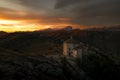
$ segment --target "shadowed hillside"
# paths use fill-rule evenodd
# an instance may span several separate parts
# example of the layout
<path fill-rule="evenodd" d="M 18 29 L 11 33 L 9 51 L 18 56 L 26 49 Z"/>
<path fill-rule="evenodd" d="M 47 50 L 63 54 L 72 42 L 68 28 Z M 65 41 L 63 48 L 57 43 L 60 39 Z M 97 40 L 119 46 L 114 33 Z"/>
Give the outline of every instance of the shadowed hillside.
<path fill-rule="evenodd" d="M 2 37 L 8 33 L 1 31 L 0 32 L 0 37 Z"/>
<path fill-rule="evenodd" d="M 62 53 L 62 45 L 63 41 L 69 38 L 72 34 L 73 38 L 77 40 L 85 43 L 91 46 L 94 46 L 98 48 L 106 53 L 112 54 L 116 54 L 119 55 L 120 51 L 119 49 L 120 45 L 120 40 L 119 35 L 120 37 L 120 32 L 118 31 L 82 31 L 78 29 L 74 29 L 69 31 L 64 30 L 60 30 L 46 31 L 48 32 L 44 31 L 28 32 L 19 32 L 7 34 L 3 36 L 0 37 L 0 45 L 1 47 L 14 50 L 14 51 L 31 53 L 35 52 L 39 54 L 43 54 L 52 53 L 52 54 L 57 53 Z"/>
<path fill-rule="evenodd" d="M 48 59 L 42 56 L 32 57 L 23 55 L 19 53 L 12 51 L 4 49 L 1 49 L 0 47 L 0 76 L 1 74 L 0 80 L 21 80 L 25 79 L 26 80 L 61 80 L 61 79 L 65 80 L 65 77 L 64 77 L 62 69 L 59 64 L 56 63 L 51 61 Z"/>
<path fill-rule="evenodd" d="M 119 48 L 120 46 L 120 38 L 119 40 L 120 32 L 118 31 L 82 31 L 78 29 L 68 30 L 67 31 L 62 29 L 62 30 L 41 31 L 29 32 L 25 32 L 5 33 L 0 33 L 1 34 L 0 39 L 0 75 L 3 75 L 0 79 L 1 80 L 7 80 L 9 79 L 14 80 L 18 80 L 17 77 L 20 80 L 24 79 L 29 80 L 40 80 L 38 79 L 47 80 L 92 80 L 102 80 L 100 79 L 107 80 L 119 80 L 120 66 L 120 52 Z M 68 60 L 59 56 L 60 55 L 62 55 L 62 47 L 63 41 L 64 41 L 69 38 L 72 35 L 74 39 L 84 43 L 88 45 L 88 47 L 92 49 L 94 47 L 98 48 L 100 50 L 93 52 L 95 51 L 89 51 L 88 54 L 83 60 L 84 63 L 81 65 L 78 59 L 74 62 L 68 59 Z M 59 58 L 53 58 L 55 57 L 50 55 L 58 55 Z"/>

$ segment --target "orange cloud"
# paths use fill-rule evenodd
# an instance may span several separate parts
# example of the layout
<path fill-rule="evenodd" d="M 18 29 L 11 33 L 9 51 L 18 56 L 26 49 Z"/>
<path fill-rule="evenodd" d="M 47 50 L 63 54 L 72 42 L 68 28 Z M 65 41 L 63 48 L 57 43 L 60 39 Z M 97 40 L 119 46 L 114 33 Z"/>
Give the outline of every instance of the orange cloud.
<path fill-rule="evenodd" d="M 52 28 L 61 28 L 69 25 L 74 26 L 80 26 L 75 24 L 70 23 L 71 19 L 70 18 L 66 18 L 62 17 L 63 18 L 57 17 L 47 17 L 39 14 L 24 12 L 26 11 L 18 11 L 5 8 L 0 8 L 0 15 L 1 13 L 0 18 L 0 30 L 9 32 L 18 31 L 32 31 L 41 29 L 48 28 L 48 26 Z"/>

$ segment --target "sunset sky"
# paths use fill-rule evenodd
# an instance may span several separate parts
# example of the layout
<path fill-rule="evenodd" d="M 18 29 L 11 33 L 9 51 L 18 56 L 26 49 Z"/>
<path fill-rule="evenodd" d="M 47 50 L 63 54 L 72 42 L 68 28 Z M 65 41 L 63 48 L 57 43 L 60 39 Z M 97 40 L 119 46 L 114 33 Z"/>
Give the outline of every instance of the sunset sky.
<path fill-rule="evenodd" d="M 31 31 L 48 28 L 61 28 L 67 26 L 72 26 L 78 28 L 85 29 L 83 28 L 88 28 L 96 26 L 100 27 L 101 26 L 119 25 L 120 23 L 120 0 L 0 0 L 0 31 L 14 32 L 15 31 Z"/>

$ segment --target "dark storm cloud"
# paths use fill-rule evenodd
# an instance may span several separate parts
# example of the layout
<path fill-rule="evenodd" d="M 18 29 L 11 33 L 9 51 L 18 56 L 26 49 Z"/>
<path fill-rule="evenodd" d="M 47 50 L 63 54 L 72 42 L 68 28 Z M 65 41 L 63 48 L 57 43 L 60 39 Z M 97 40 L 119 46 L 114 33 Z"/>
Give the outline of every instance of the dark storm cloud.
<path fill-rule="evenodd" d="M 68 10 L 68 14 L 74 15 L 69 17 L 73 18 L 72 19 L 72 21 L 70 22 L 77 24 L 95 25 L 106 25 L 119 24 L 120 22 L 120 0 L 57 0 L 57 2 L 55 6 L 55 9 L 58 9 L 62 11 L 65 9 Z"/>
<path fill-rule="evenodd" d="M 58 9 L 70 6 L 70 5 L 74 5 L 80 3 L 78 2 L 82 2 L 87 1 L 85 0 L 57 0 L 57 2 L 55 6 L 56 9 Z M 90 0 L 87 0 L 88 1 Z"/>
<path fill-rule="evenodd" d="M 26 6 L 32 9 L 38 10 L 43 9 L 47 9 L 52 7 L 55 1 L 56 0 L 18 0 L 19 4 L 24 5 L 22 6 Z"/>
<path fill-rule="evenodd" d="M 0 17 L 6 19 L 8 19 L 13 20 L 11 19 L 16 20 L 20 20 L 29 19 L 33 19 L 39 16 L 36 16 L 30 13 L 22 12 L 24 11 L 19 11 L 7 8 L 0 7 Z M 34 16 L 34 17 L 33 18 L 33 16 Z"/>
<path fill-rule="evenodd" d="M 56 16 L 57 12 L 54 10 L 55 0 L 16 0 L 16 3 L 26 7 L 28 8 L 27 12 L 28 10 L 28 13 L 33 13 L 37 15 L 39 15 L 43 17 L 52 18 L 56 18 L 54 17 L 58 18 L 57 14 Z"/>

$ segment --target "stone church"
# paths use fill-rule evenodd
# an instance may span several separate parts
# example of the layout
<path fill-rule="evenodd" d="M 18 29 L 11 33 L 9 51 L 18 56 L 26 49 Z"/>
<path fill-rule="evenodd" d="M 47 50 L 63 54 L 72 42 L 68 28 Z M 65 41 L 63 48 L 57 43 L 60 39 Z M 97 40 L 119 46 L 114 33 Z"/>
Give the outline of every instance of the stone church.
<path fill-rule="evenodd" d="M 63 47 L 63 54 L 65 57 L 78 58 L 82 59 L 84 53 L 85 55 L 87 52 L 87 48 L 84 44 L 73 39 L 71 35 L 71 38 L 65 41 L 64 40 Z"/>

